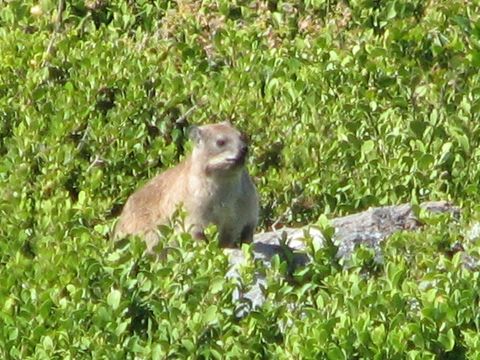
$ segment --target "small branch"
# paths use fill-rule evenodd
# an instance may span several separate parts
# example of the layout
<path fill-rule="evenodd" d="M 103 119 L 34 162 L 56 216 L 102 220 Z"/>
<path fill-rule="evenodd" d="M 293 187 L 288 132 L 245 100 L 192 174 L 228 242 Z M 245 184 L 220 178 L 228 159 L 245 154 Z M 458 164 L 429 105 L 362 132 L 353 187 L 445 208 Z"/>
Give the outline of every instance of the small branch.
<path fill-rule="evenodd" d="M 290 208 L 288 208 L 272 223 L 271 228 L 274 233 L 277 233 L 277 226 L 280 222 L 281 220 L 285 218 L 288 213 L 290 212 Z"/>
<path fill-rule="evenodd" d="M 190 108 L 175 121 L 176 124 L 183 124 L 188 116 L 194 111 L 198 108 L 198 105 L 194 105 Z"/>
<path fill-rule="evenodd" d="M 55 27 L 54 32 L 53 32 L 43 58 L 42 67 L 46 65 L 47 59 L 51 54 L 53 50 L 53 46 L 57 36 L 63 24 L 63 13 L 65 9 L 65 0 L 59 0 L 58 3 L 57 10 L 57 14 L 55 22 Z"/>
<path fill-rule="evenodd" d="M 100 166 L 106 163 L 107 162 L 98 155 L 96 155 L 94 159 L 90 164 L 88 168 L 87 168 L 85 172 L 88 173 L 92 168 L 96 166 Z"/>
<path fill-rule="evenodd" d="M 90 125 L 88 123 L 87 126 L 85 129 L 81 139 L 79 141 L 76 148 L 76 151 L 78 151 L 82 148 L 86 141 L 87 136 L 90 129 Z"/>

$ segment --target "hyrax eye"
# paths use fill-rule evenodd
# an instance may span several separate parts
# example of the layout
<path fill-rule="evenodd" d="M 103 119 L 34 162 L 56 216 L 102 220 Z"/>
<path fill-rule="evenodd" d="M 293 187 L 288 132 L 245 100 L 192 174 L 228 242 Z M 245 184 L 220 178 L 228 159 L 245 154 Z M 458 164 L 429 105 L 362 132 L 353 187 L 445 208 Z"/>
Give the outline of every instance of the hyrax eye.
<path fill-rule="evenodd" d="M 219 147 L 223 147 L 226 143 L 226 140 L 224 139 L 219 139 L 216 141 L 216 145 Z"/>

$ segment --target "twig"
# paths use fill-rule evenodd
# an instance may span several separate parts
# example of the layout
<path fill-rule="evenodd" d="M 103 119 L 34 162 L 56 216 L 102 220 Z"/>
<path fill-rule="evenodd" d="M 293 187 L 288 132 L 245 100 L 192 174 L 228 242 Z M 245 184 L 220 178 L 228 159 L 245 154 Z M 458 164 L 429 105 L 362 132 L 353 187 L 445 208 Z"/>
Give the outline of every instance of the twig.
<path fill-rule="evenodd" d="M 98 155 L 96 155 L 94 159 L 90 164 L 86 170 L 85 173 L 88 173 L 92 168 L 96 166 L 105 164 L 106 161 L 103 159 Z"/>
<path fill-rule="evenodd" d="M 55 22 L 55 27 L 54 32 L 53 32 L 43 58 L 42 67 L 46 65 L 47 59 L 52 52 L 53 50 L 53 46 L 56 38 L 63 24 L 63 13 L 65 9 L 65 0 L 59 0 L 58 3 L 57 10 L 57 14 Z"/>
<path fill-rule="evenodd" d="M 176 124 L 183 124 L 188 116 L 199 107 L 195 104 L 190 108 L 175 121 Z"/>
<path fill-rule="evenodd" d="M 88 135 L 88 133 L 90 129 L 90 125 L 88 123 L 87 126 L 85 129 L 81 139 L 79 141 L 77 145 L 76 150 L 79 151 L 83 146 L 85 142 Z"/>
<path fill-rule="evenodd" d="M 272 231 L 275 233 L 277 232 L 276 226 L 280 223 L 281 220 L 285 218 L 286 215 L 290 212 L 290 208 L 287 208 L 274 222 L 271 226 Z"/>

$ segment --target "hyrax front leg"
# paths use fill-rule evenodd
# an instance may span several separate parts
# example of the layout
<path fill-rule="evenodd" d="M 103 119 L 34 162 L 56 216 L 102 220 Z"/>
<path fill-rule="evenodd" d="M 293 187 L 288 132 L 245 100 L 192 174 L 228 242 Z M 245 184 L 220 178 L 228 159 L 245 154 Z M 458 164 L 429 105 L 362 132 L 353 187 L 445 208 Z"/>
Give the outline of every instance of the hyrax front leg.
<path fill-rule="evenodd" d="M 253 240 L 255 225 L 252 224 L 248 224 L 244 226 L 237 228 L 222 228 L 219 232 L 219 239 L 220 247 L 225 248 L 234 248 L 239 246 L 244 243 L 251 243 Z"/>
<path fill-rule="evenodd" d="M 238 239 L 239 235 L 237 231 L 236 233 L 235 230 L 231 228 L 222 227 L 219 231 L 218 236 L 219 240 L 219 244 L 221 248 L 236 248 L 236 243 L 240 240 Z"/>
<path fill-rule="evenodd" d="M 253 240 L 255 225 L 253 224 L 248 224 L 244 226 L 241 232 L 240 239 L 240 243 L 251 243 Z"/>

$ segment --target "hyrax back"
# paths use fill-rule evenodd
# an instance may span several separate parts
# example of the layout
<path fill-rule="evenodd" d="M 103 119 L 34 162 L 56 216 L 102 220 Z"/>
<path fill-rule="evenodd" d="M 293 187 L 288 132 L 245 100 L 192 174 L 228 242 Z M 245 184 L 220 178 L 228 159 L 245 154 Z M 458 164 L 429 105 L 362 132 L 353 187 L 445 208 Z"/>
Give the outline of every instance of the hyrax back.
<path fill-rule="evenodd" d="M 210 224 L 216 224 L 219 233 L 220 247 L 236 247 L 242 242 L 251 242 L 258 219 L 258 196 L 254 185 L 244 166 L 248 149 L 244 139 L 240 132 L 227 122 L 196 127 L 190 131 L 190 136 L 194 143 L 192 154 L 176 166 L 158 175 L 128 198 L 115 228 L 114 238 L 118 239 L 128 235 L 139 235 L 144 237 L 149 251 L 158 243 L 157 226 L 167 223 L 179 205 L 183 205 L 186 212 L 186 225 L 195 238 L 204 238 L 203 229 Z"/>

